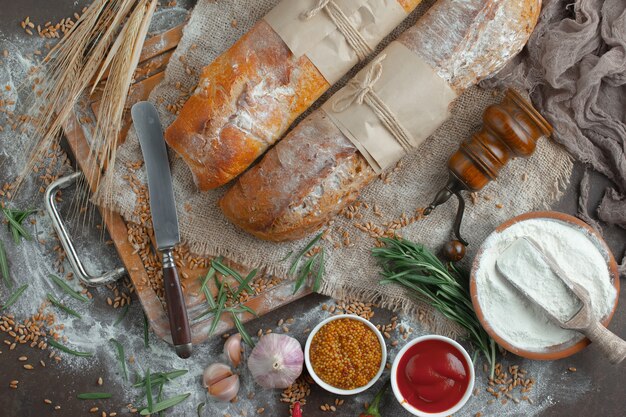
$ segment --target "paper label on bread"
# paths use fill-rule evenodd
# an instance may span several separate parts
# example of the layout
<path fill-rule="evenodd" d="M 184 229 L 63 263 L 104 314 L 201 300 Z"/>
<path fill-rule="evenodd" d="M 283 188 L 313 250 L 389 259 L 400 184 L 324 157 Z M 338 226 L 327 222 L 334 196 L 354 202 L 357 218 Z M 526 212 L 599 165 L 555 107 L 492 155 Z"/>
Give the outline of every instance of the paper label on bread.
<path fill-rule="evenodd" d="M 379 62 L 382 67 L 381 75 L 372 86 L 372 90 L 386 105 L 408 134 L 411 147 L 416 148 L 442 124 L 449 116 L 449 107 L 457 96 L 453 89 L 422 59 L 399 42 L 394 41 L 380 54 L 386 57 Z M 354 86 L 348 85 L 336 93 L 322 107 L 335 124 L 360 152 L 376 172 L 379 173 L 395 165 L 407 152 L 390 130 L 385 125 L 373 108 L 366 103 L 354 101 L 347 107 L 338 109 L 336 105 L 355 94 Z M 354 80 L 364 80 L 372 70 L 375 60 L 358 73 Z"/>
<path fill-rule="evenodd" d="M 320 4 L 320 0 L 283 0 L 263 18 L 281 38 L 296 57 L 306 55 L 330 84 L 334 84 L 351 68 L 359 61 L 356 53 L 324 8 L 308 19 L 304 17 L 307 12 L 316 9 Z M 406 18 L 408 12 L 395 0 L 332 0 L 354 27 L 369 46 L 373 50 L 380 41 Z"/>

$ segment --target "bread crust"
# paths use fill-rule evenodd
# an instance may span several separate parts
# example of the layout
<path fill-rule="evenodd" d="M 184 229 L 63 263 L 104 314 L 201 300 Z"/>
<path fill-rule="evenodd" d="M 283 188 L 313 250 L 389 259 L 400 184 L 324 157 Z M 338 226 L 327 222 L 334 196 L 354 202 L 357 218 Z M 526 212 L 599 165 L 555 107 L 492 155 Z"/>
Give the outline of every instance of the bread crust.
<path fill-rule="evenodd" d="M 376 178 L 376 174 L 353 145 L 322 111 L 318 109 L 297 126 L 254 167 L 241 177 L 220 201 L 220 207 L 227 218 L 237 226 L 261 239 L 278 241 L 298 239 L 317 230 L 357 198 L 361 190 Z M 523 47 L 535 26 L 541 6 L 541 0 L 440 0 L 415 25 L 400 36 L 399 41 L 426 61 L 458 94 L 498 70 Z"/>
<path fill-rule="evenodd" d="M 228 182 L 240 174 L 282 136 L 294 120 L 315 102 L 330 86 L 318 70 L 305 55 L 297 59 L 265 20 L 261 20 L 229 49 L 203 70 L 196 90 L 182 108 L 177 118 L 164 133 L 167 144 L 182 157 L 191 170 L 196 186 L 203 191 L 216 188 Z M 414 9 L 422 0 L 398 0 L 400 5 L 408 12 Z"/>
<path fill-rule="evenodd" d="M 220 56 L 203 70 L 198 87 L 183 107 L 175 122 L 166 130 L 165 137 L 169 146 L 181 155 L 192 171 L 196 185 L 201 191 L 215 188 L 229 181 L 243 171 L 268 147 L 273 144 L 296 118 L 330 87 L 314 65 L 305 57 L 296 59 L 278 35 L 264 21 L 260 21 L 225 53 Z"/>

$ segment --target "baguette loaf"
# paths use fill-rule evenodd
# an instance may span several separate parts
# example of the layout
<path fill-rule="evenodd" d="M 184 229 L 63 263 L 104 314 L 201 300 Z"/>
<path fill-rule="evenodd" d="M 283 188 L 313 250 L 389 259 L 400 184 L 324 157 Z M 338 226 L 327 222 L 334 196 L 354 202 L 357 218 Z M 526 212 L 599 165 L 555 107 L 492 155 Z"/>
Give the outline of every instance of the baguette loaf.
<path fill-rule="evenodd" d="M 220 207 L 228 219 L 244 230 L 262 239 L 277 241 L 298 239 L 318 229 L 358 197 L 360 190 L 376 178 L 376 174 L 365 159 L 321 109 L 310 115 L 295 128 L 256 165 L 239 179 L 220 201 Z M 541 5 L 541 0 L 440 0 L 411 28 L 397 40 L 420 57 L 459 94 L 472 85 L 498 70 L 524 46 L 536 23 Z"/>
<path fill-rule="evenodd" d="M 191 169 L 195 182 L 200 190 L 210 190 L 226 183 L 244 171 L 249 165 L 282 136 L 293 121 L 331 86 L 306 56 L 296 58 L 275 31 L 262 19 L 245 35 L 212 63 L 203 69 L 197 89 L 182 108 L 176 120 L 165 132 L 166 141 L 185 161 Z M 408 13 L 413 10 L 422 0 L 397 0 Z"/>

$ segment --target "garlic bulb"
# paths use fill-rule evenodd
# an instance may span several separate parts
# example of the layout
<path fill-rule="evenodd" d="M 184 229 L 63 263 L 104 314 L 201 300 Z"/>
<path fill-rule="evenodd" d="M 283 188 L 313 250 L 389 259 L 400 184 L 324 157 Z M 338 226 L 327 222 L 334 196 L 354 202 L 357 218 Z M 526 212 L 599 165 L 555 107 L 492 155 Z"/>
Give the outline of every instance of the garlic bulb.
<path fill-rule="evenodd" d="M 241 341 L 242 339 L 240 334 L 238 333 L 229 337 L 226 341 L 224 345 L 224 353 L 226 357 L 230 360 L 235 368 L 240 364 L 242 355 L 241 348 L 242 350 Z"/>
<path fill-rule="evenodd" d="M 206 368 L 203 375 L 203 383 L 210 395 L 220 401 L 229 401 L 236 397 L 240 386 L 239 376 L 233 373 L 228 365 L 219 363 L 215 363 Z"/>
<path fill-rule="evenodd" d="M 304 357 L 302 349 L 299 342 L 290 336 L 271 333 L 262 337 L 252 351 L 248 360 L 248 367 L 255 381 L 264 388 L 286 388 L 292 384 L 302 372 Z"/>

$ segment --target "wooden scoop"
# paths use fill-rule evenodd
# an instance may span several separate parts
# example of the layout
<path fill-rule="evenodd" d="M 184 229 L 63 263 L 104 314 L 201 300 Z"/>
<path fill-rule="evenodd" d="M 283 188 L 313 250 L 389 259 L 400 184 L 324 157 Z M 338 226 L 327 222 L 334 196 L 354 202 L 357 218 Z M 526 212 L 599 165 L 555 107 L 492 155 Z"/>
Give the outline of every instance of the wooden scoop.
<path fill-rule="evenodd" d="M 588 291 L 576 282 L 571 281 L 550 255 L 546 253 L 529 236 L 514 241 L 500 256 L 496 262 L 496 268 L 515 288 L 544 312 L 548 318 L 564 329 L 579 331 L 584 334 L 593 342 L 598 345 L 604 355 L 614 364 L 618 364 L 626 358 L 626 342 L 603 326 L 594 316 Z M 535 281 L 530 285 L 529 279 L 533 279 L 532 269 L 539 271 L 549 271 L 560 287 L 559 291 L 563 294 L 562 301 L 566 307 L 565 311 L 552 305 L 546 305 L 544 300 L 539 299 L 542 291 L 541 285 L 546 283 Z M 520 270 L 519 266 L 525 263 L 530 269 Z M 533 266 L 526 261 L 531 257 L 533 261 Z"/>

